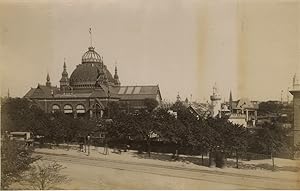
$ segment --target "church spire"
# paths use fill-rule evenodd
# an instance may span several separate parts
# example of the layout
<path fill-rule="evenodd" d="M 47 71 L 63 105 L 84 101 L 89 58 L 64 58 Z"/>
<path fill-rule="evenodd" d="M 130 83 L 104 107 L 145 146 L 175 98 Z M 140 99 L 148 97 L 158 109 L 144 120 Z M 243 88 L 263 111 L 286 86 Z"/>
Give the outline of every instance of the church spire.
<path fill-rule="evenodd" d="M 46 85 L 47 87 L 51 87 L 51 85 L 49 73 L 47 73 L 46 81 Z"/>
<path fill-rule="evenodd" d="M 232 95 L 232 91 L 230 89 L 229 102 L 229 107 L 231 111 L 232 109 L 232 101 L 233 103 Z"/>

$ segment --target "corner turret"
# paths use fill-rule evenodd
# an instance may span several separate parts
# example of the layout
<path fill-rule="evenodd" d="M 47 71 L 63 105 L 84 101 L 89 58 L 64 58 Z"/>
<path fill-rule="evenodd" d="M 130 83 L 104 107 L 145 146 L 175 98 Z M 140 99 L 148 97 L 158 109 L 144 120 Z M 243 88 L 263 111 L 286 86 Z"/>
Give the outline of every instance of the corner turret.
<path fill-rule="evenodd" d="M 115 72 L 114 76 L 115 84 L 116 86 L 120 86 L 121 84 L 119 80 L 119 77 L 117 73 L 117 66 L 115 66 Z"/>
<path fill-rule="evenodd" d="M 69 80 L 67 71 L 66 67 L 66 63 L 64 59 L 64 62 L 62 76 L 60 82 L 60 89 L 64 89 L 65 87 L 69 86 Z"/>

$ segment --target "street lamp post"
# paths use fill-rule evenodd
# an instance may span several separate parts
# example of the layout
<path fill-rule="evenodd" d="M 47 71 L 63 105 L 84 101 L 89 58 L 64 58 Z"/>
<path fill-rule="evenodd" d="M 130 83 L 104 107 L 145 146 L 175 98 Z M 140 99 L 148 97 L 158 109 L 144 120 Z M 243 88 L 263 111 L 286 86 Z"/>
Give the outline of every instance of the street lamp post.
<path fill-rule="evenodd" d="M 88 146 L 88 157 L 90 154 L 90 135 L 87 136 Z"/>

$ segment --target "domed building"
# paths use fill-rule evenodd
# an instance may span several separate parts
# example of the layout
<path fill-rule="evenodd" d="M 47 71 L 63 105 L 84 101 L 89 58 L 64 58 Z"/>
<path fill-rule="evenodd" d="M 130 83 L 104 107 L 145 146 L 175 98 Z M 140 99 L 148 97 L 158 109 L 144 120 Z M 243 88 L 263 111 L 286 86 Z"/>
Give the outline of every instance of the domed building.
<path fill-rule="evenodd" d="M 156 99 L 160 104 L 162 99 L 158 85 L 144 86 L 121 86 L 118 74 L 117 67 L 115 67 L 114 75 L 109 71 L 103 61 L 103 58 L 96 52 L 94 47 L 89 47 L 87 51 L 83 54 L 81 62 L 71 74 L 69 78 L 66 63 L 64 60 L 62 76 L 60 80 L 60 87 L 52 86 L 50 80 L 50 76 L 47 74 L 45 85 L 38 84 L 37 88 L 31 88 L 24 97 L 34 101 L 46 112 L 50 113 L 51 112 L 60 111 L 66 114 L 74 115 L 74 117 L 83 116 L 87 115 L 91 118 L 96 117 L 102 117 L 103 113 L 109 102 L 115 101 L 119 102 L 120 108 L 125 111 L 130 112 L 145 108 L 145 99 Z"/>

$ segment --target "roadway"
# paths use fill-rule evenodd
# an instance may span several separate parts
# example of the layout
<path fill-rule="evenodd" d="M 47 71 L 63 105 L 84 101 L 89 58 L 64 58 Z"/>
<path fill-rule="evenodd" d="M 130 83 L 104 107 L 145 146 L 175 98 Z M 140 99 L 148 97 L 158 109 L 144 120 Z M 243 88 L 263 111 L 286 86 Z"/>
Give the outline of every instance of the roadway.
<path fill-rule="evenodd" d="M 193 169 L 181 167 L 169 166 L 154 164 L 150 164 L 98 158 L 91 158 L 87 156 L 75 156 L 45 153 L 36 153 L 37 155 L 41 155 L 44 160 L 52 161 L 56 161 L 67 167 L 63 173 L 67 175 L 72 179 L 71 183 L 62 186 L 62 188 L 71 189 L 299 189 L 300 182 L 288 179 L 264 177 L 257 175 L 246 175 L 234 173 L 205 170 Z"/>

